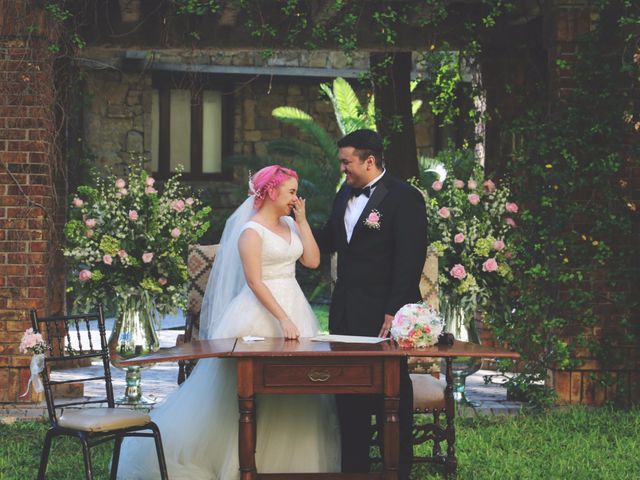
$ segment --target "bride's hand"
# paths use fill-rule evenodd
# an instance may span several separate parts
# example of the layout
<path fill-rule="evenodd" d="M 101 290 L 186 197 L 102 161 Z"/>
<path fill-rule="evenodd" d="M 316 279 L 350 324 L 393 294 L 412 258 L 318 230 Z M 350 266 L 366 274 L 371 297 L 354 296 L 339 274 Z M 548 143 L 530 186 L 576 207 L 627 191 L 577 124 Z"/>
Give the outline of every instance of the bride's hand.
<path fill-rule="evenodd" d="M 297 327 L 288 317 L 280 321 L 283 332 L 286 339 L 296 339 L 300 337 L 299 331 Z"/>
<path fill-rule="evenodd" d="M 306 220 L 306 200 L 298 196 L 294 202 L 293 208 L 293 212 L 295 216 L 295 221 L 299 224 L 303 224 Z"/>

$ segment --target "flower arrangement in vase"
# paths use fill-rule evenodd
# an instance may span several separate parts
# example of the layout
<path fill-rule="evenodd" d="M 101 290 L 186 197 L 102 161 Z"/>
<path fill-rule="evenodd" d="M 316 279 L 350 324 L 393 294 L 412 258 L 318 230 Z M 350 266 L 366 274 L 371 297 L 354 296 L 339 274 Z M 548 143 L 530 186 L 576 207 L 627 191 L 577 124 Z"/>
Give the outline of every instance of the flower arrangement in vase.
<path fill-rule="evenodd" d="M 111 362 L 118 367 L 121 360 L 153 352 L 160 347 L 155 330 L 159 322 L 156 312 L 162 315 L 174 312 L 186 305 L 187 271 L 186 258 L 189 245 L 196 242 L 208 228 L 209 222 L 205 220 L 210 211 L 210 207 L 203 207 L 198 199 L 188 194 L 187 190 L 179 181 L 179 173 L 166 181 L 161 189 L 156 187 L 156 181 L 140 166 L 133 164 L 125 178 L 110 175 L 105 178 L 95 176 L 93 186 L 80 186 L 72 199 L 67 223 L 64 228 L 66 246 L 63 251 L 70 268 L 70 292 L 74 295 L 74 307 L 86 312 L 100 303 L 116 307 L 116 323 L 109 339 Z M 128 367 L 126 399 L 118 403 L 153 403 L 142 398 L 139 382 L 139 367 Z"/>
<path fill-rule="evenodd" d="M 490 315 L 508 315 L 508 294 L 513 276 L 511 265 L 513 260 L 512 235 L 517 226 L 518 205 L 510 199 L 511 193 L 506 183 L 486 178 L 482 167 L 476 162 L 472 150 L 444 150 L 435 160 L 440 163 L 439 168 L 431 169 L 421 180 L 419 187 L 423 193 L 427 207 L 429 248 L 438 256 L 438 271 L 439 309 L 444 319 L 446 333 L 452 334 L 458 340 L 479 344 L 480 338 L 476 321 L 480 312 Z M 465 377 L 479 370 L 482 362 L 480 358 L 470 357 L 457 357 L 453 364 L 455 399 L 465 401 L 464 394 Z"/>

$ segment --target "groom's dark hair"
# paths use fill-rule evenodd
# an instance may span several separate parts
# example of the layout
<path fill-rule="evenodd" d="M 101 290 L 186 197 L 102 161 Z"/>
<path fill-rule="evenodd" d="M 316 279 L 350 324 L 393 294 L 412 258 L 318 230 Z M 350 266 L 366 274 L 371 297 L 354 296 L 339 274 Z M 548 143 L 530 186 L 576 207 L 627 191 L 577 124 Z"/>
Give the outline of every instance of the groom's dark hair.
<path fill-rule="evenodd" d="M 368 129 L 360 129 L 352 132 L 346 135 L 337 142 L 338 148 L 350 147 L 354 148 L 359 158 L 363 161 L 369 156 L 373 156 L 377 167 L 382 170 L 384 168 L 383 153 L 383 142 L 381 136 L 375 131 Z"/>

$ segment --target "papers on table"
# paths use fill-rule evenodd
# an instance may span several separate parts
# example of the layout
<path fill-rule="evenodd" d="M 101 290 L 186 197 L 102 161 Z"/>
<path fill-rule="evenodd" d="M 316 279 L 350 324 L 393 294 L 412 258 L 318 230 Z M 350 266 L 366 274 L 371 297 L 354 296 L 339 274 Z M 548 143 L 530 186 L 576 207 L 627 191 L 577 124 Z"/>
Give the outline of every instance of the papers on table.
<path fill-rule="evenodd" d="M 257 336 L 246 336 L 242 337 L 242 339 L 243 341 L 248 343 L 258 341 L 264 341 L 265 339 L 265 337 Z"/>
<path fill-rule="evenodd" d="M 310 338 L 311 341 L 335 342 L 348 343 L 360 343 L 371 344 L 380 343 L 390 339 L 387 338 L 363 336 L 337 335 L 329 334 L 327 335 L 320 335 Z"/>

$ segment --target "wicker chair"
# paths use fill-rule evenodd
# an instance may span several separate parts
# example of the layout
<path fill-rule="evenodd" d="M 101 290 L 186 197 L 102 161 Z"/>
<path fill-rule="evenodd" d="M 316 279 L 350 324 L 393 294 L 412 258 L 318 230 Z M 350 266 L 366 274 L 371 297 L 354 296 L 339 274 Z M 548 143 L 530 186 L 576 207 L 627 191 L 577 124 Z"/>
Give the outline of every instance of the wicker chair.
<path fill-rule="evenodd" d="M 115 408 L 103 312 L 101 307 L 93 314 L 39 318 L 35 310 L 30 310 L 33 331 L 42 333 L 51 346 L 52 353 L 45 355 L 45 367 L 41 375 L 43 381 L 45 397 L 51 426 L 46 434 L 37 479 L 44 480 L 53 437 L 62 436 L 77 437 L 82 444 L 85 468 L 85 479 L 93 479 L 93 472 L 90 449 L 94 446 L 114 439 L 115 444 L 111 468 L 111 480 L 116 478 L 121 447 L 124 437 L 149 437 L 154 439 L 162 479 L 167 480 L 168 476 L 159 429 L 147 414 L 127 409 L 119 409 Z M 71 383 L 96 384 L 97 381 L 104 385 L 104 398 L 86 397 L 76 400 L 58 400 L 56 396 L 57 386 Z M 57 368 L 76 367 L 79 359 L 101 359 L 101 366 L 96 375 L 65 370 L 64 378 L 58 381 L 49 371 L 54 364 Z M 94 408 L 77 408 L 93 404 Z"/>

